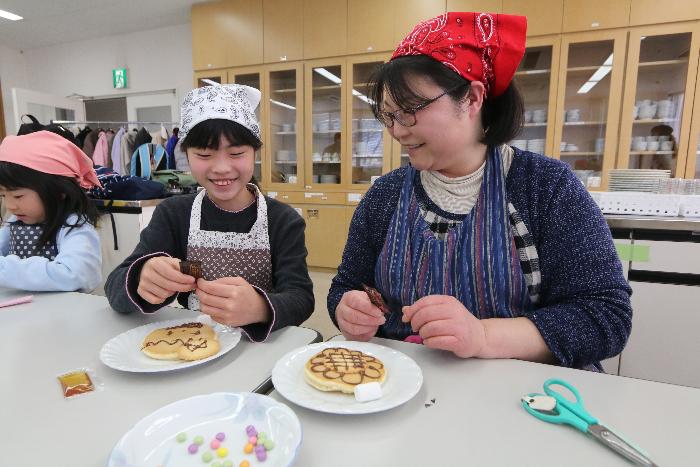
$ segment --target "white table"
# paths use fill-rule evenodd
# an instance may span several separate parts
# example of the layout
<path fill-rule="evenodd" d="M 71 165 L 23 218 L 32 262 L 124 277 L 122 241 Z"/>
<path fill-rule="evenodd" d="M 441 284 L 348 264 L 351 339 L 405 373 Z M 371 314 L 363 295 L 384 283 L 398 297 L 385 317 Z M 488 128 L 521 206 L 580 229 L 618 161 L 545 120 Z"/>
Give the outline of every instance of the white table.
<path fill-rule="evenodd" d="M 233 350 L 219 358 L 204 364 L 179 371 L 147 374 L 127 373 L 111 369 L 100 362 L 99 351 L 105 342 L 124 331 L 147 323 L 197 315 L 189 310 L 166 308 L 150 316 L 138 313 L 123 315 L 111 310 L 105 297 L 77 293 L 35 294 L 34 302 L 0 309 L 0 352 L 2 359 L 0 374 L 0 466 L 14 467 L 43 464 L 70 467 L 104 466 L 114 445 L 126 431 L 142 418 L 162 406 L 190 396 L 215 392 L 264 391 L 274 363 L 289 350 L 320 340 L 319 334 L 311 329 L 292 327 L 273 333 L 266 343 L 255 344 L 243 339 Z M 56 376 L 81 366 L 95 370 L 97 379 L 104 384 L 104 389 L 66 401 Z M 1 289 L 0 301 L 28 293 Z"/>
<path fill-rule="evenodd" d="M 538 466 L 630 466 L 626 460 L 590 437 L 568 426 L 550 424 L 534 418 L 521 407 L 520 396 L 530 392 L 541 392 L 544 380 L 554 377 L 565 379 L 578 388 L 583 398 L 585 407 L 603 423 L 618 429 L 630 440 L 645 449 L 659 466 L 700 466 L 700 389 L 684 387 L 513 360 L 462 360 L 446 352 L 429 349 L 424 346 L 374 338 L 372 342 L 399 350 L 414 359 L 423 370 L 424 383 L 419 393 L 404 405 L 389 411 L 367 415 L 336 415 L 317 412 L 292 404 L 274 390 L 270 396 L 289 405 L 301 419 L 304 437 L 297 464 L 304 467 L 327 466 Z M 426 407 L 433 398 L 435 403 Z"/>

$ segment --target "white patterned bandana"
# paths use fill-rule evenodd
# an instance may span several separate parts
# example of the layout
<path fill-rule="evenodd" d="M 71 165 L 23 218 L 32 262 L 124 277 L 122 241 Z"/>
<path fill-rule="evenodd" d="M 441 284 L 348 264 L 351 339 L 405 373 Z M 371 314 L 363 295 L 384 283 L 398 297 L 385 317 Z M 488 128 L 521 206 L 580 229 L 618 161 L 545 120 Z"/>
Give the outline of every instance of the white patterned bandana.
<path fill-rule="evenodd" d="M 203 121 L 211 119 L 224 119 L 238 123 L 252 132 L 257 138 L 261 139 L 259 123 L 255 114 L 255 110 L 261 99 L 261 94 L 259 90 L 248 86 L 235 84 L 216 84 L 191 90 L 186 94 L 181 107 L 181 122 L 179 136 L 182 141 L 194 126 Z"/>

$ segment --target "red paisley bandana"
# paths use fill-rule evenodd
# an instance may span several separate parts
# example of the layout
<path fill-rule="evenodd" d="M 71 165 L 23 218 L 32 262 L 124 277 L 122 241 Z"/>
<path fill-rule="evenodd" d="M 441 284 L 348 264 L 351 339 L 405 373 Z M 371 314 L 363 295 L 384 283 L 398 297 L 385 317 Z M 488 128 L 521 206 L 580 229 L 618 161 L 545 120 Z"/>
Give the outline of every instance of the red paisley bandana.
<path fill-rule="evenodd" d="M 509 85 L 524 54 L 527 22 L 524 16 L 487 13 L 451 12 L 419 23 L 413 30 L 399 45 L 394 52 L 391 59 L 411 55 L 426 55 L 444 64 L 469 81 L 481 81 L 485 85 L 488 96 L 500 96 Z"/>

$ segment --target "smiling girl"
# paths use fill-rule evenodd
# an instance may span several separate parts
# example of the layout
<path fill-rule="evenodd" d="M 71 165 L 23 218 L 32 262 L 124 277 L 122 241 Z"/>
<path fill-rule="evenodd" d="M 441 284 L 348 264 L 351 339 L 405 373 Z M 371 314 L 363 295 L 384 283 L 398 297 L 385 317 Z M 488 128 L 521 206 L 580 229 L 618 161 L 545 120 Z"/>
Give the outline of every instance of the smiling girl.
<path fill-rule="evenodd" d="M 290 325 L 299 325 L 309 317 L 314 307 L 313 288 L 307 270 L 303 219 L 291 207 L 264 196 L 252 181 L 255 151 L 261 147 L 260 130 L 254 111 L 261 99 L 258 89 L 240 85 L 217 85 L 194 89 L 188 93 L 182 105 L 181 148 L 186 151 L 192 174 L 203 189 L 196 195 L 177 196 L 166 200 L 158 206 L 148 227 L 142 232 L 140 242 L 132 254 L 110 274 L 104 289 L 114 310 L 126 313 L 138 310 L 145 313 L 154 312 L 177 297 L 182 306 L 208 314 L 217 322 L 232 326 L 241 326 L 248 337 L 255 341 L 265 340 L 271 331 Z M 181 260 L 202 262 L 203 278 L 197 279 L 180 271 L 179 264 Z"/>

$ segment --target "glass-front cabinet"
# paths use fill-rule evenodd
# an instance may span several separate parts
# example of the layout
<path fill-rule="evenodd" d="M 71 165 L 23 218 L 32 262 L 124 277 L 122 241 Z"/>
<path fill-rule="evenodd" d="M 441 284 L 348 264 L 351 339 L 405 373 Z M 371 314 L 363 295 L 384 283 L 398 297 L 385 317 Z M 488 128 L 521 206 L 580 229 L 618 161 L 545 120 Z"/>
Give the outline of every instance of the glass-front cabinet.
<path fill-rule="evenodd" d="M 202 87 L 206 86 L 210 84 L 203 80 L 208 80 L 217 83 L 221 84 L 227 82 L 227 70 L 206 70 L 208 71 L 195 72 L 194 87 Z"/>
<path fill-rule="evenodd" d="M 371 100 L 368 95 L 368 86 L 370 78 L 378 66 L 383 63 L 383 56 L 378 56 L 368 60 L 365 56 L 362 62 L 348 62 L 349 79 L 352 85 L 347 91 L 348 111 L 348 134 L 352 136 L 348 138 L 349 146 L 346 151 L 350 156 L 350 163 L 346 165 L 350 172 L 346 177 L 352 185 L 358 185 L 358 188 L 367 187 L 378 177 L 390 170 L 391 139 L 388 133 L 380 122 L 376 120 L 370 107 Z"/>
<path fill-rule="evenodd" d="M 228 82 L 238 84 L 249 86 L 259 90 L 264 96 L 265 92 L 262 87 L 261 77 L 261 73 L 259 69 L 237 69 L 228 72 Z M 254 177 L 258 182 L 262 182 L 262 148 L 257 150 L 256 149 L 255 158 Z M 256 116 L 259 122 L 263 121 L 262 113 L 264 108 L 262 100 L 255 111 Z M 261 131 L 265 130 L 264 129 L 261 122 Z"/>
<path fill-rule="evenodd" d="M 685 175 L 693 179 L 692 174 L 686 175 L 686 156 L 692 152 L 688 150 L 689 136 L 698 59 L 697 25 L 667 25 L 634 29 L 630 33 L 626 75 L 626 87 L 622 114 L 618 154 L 618 167 L 634 169 L 659 169 L 671 171 L 671 177 L 681 177 Z"/>
<path fill-rule="evenodd" d="M 700 179 L 700 118 L 695 117 L 692 121 L 686 161 L 686 165 L 685 178 L 696 179 Z M 695 101 L 693 105 L 694 112 L 700 112 L 700 75 L 696 80 L 695 97 Z"/>
<path fill-rule="evenodd" d="M 285 184 L 280 189 L 303 186 L 303 169 L 304 165 L 303 148 L 303 140 L 300 136 L 300 130 L 302 123 L 302 65 L 282 64 L 268 67 L 266 74 L 267 84 L 265 88 L 268 94 L 263 97 L 267 111 L 267 117 L 264 121 L 263 131 L 267 148 L 267 158 L 270 162 L 270 170 L 264 177 L 265 185 L 272 185 Z"/>
<path fill-rule="evenodd" d="M 343 145 L 344 105 L 342 87 L 345 76 L 345 65 L 331 61 L 314 61 L 306 64 L 305 73 L 305 100 L 307 112 L 305 117 L 306 155 L 309 165 L 306 171 L 306 186 L 311 187 L 318 184 L 336 186 L 348 183 L 342 180 L 344 154 Z"/>
<path fill-rule="evenodd" d="M 583 183 L 590 189 L 600 189 L 606 187 L 608 172 L 615 164 L 616 141 L 619 124 L 619 111 L 621 102 L 622 78 L 624 68 L 626 31 L 610 31 L 606 32 L 571 34 L 563 35 L 556 116 L 555 139 L 553 153 L 572 168 Z"/>
<path fill-rule="evenodd" d="M 552 74 L 557 72 L 560 52 L 559 39 L 529 38 L 527 44 L 526 51 L 518 69 L 515 74 L 515 82 L 523 97 L 525 106 L 523 130 L 510 144 L 521 149 L 548 155 L 553 154 L 554 134 L 553 118 L 556 107 L 556 81 Z"/>

